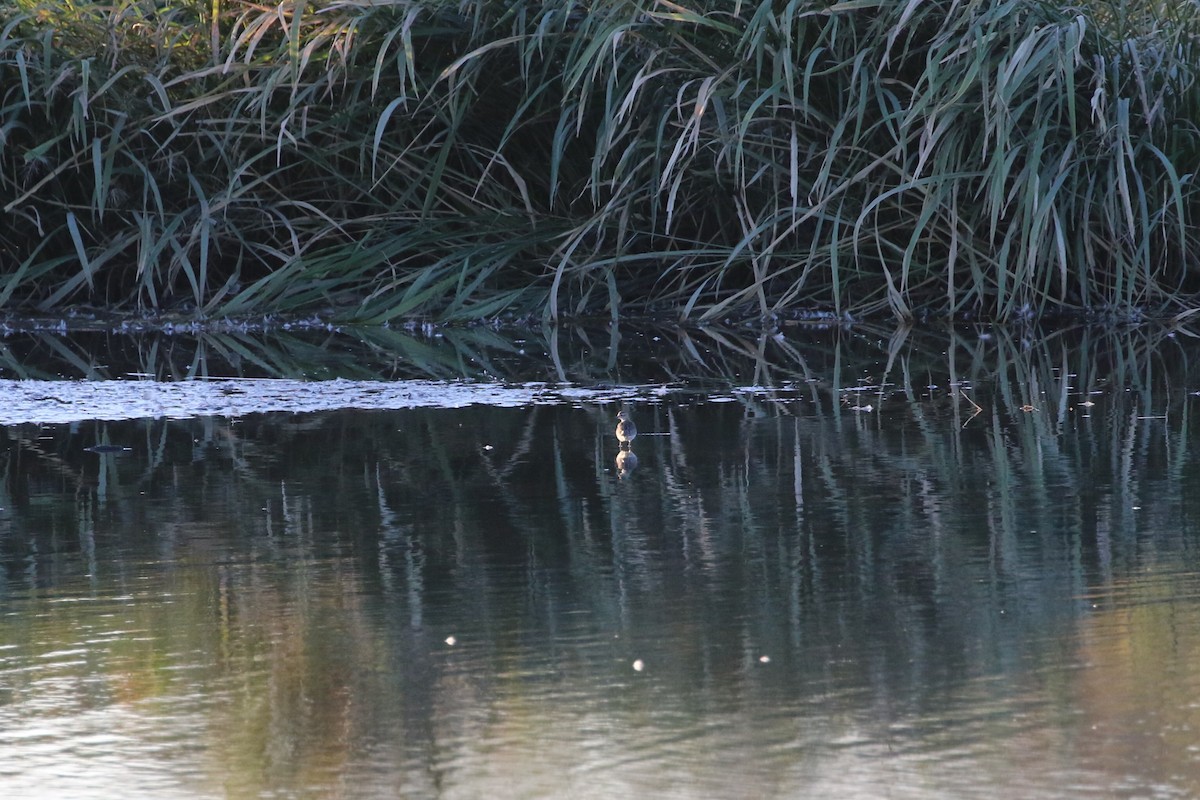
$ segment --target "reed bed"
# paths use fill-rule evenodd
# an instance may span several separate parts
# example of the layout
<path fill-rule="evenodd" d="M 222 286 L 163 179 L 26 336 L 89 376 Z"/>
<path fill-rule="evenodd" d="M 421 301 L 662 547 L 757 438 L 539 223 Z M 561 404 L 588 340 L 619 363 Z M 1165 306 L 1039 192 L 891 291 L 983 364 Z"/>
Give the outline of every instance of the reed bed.
<path fill-rule="evenodd" d="M 20 0 L 0 14 L 0 306 L 55 312 L 79 303 L 202 318 L 297 313 L 375 324 L 418 316 L 454 321 L 505 316 L 560 318 L 657 314 L 699 320 L 825 313 L 846 316 L 1029 318 L 1064 312 L 1115 320 L 1192 313 L 1200 283 L 1196 279 L 1199 17 L 1191 0 L 1095 0 L 1077 5 L 1019 0 L 672 2 L 665 0 L 296 0 L 264 4 L 233 0 L 117 0 L 112 3 Z"/>

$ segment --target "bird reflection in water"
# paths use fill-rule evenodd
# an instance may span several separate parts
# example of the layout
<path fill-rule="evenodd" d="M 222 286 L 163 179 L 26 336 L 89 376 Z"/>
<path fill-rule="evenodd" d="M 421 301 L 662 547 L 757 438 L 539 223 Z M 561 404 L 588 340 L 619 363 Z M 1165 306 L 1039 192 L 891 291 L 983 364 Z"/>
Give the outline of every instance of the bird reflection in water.
<path fill-rule="evenodd" d="M 628 410 L 623 408 L 617 415 L 618 423 L 615 433 L 620 448 L 616 458 L 615 465 L 619 479 L 627 479 L 636 468 L 638 461 L 637 457 L 632 450 L 632 443 L 637 435 L 637 429 Z"/>
<path fill-rule="evenodd" d="M 632 472 L 636 469 L 638 463 L 638 459 L 635 453 L 629 449 L 621 449 L 616 457 L 615 464 L 618 478 L 623 480 L 629 477 Z"/>

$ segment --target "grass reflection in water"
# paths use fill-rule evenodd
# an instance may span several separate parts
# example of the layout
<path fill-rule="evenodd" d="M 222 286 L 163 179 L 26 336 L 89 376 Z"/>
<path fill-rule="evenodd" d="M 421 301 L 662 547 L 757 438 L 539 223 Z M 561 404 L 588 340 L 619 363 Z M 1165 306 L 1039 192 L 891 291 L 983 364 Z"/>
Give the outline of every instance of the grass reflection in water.
<path fill-rule="evenodd" d="M 118 788 L 128 796 L 728 796 L 831 795 L 1063 797 L 1061 788 L 1200 791 L 1187 732 L 1193 729 L 1200 586 L 1192 561 L 1195 513 L 1190 349 L 1169 338 L 1152 349 L 1139 331 L 1097 340 L 961 338 L 936 346 L 909 338 L 849 337 L 840 344 L 784 340 L 755 345 L 721 333 L 687 356 L 638 368 L 675 373 L 681 391 L 637 406 L 637 468 L 620 477 L 613 404 L 359 412 L 6 428 L 0 508 L 0 788 L 13 797 L 57 783 L 65 798 Z M 599 379 L 608 355 L 559 345 L 560 360 Z M 89 453 L 98 442 L 133 449 Z"/>

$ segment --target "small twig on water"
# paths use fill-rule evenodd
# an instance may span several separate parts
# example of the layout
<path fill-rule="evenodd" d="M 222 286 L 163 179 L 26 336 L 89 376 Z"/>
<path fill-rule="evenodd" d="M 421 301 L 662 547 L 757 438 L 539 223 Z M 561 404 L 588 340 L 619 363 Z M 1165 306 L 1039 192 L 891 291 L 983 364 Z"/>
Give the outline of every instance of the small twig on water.
<path fill-rule="evenodd" d="M 977 416 L 983 412 L 983 408 L 974 401 L 961 389 L 957 390 L 961 396 L 967 400 L 973 410 L 971 415 L 962 423 L 962 428 L 964 428 Z"/>

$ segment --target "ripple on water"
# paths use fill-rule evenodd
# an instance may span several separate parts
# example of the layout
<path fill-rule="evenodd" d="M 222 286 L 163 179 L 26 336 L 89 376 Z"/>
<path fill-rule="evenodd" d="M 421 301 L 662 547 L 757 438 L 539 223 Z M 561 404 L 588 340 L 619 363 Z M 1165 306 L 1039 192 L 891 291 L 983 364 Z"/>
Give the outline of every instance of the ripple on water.
<path fill-rule="evenodd" d="M 932 463 L 923 441 L 893 436 L 892 419 L 858 417 L 853 426 L 829 427 L 806 410 L 787 419 L 748 418 L 739 404 L 721 403 L 648 408 L 633 481 L 613 483 L 611 414 L 586 407 L 377 416 L 363 429 L 354 415 L 293 421 L 284 429 L 265 419 L 178 428 L 147 423 L 156 463 L 88 457 L 84 471 L 104 468 L 105 495 L 68 486 L 46 527 L 2 532 L 16 554 L 0 629 L 0 796 L 104 797 L 498 797 L 876 797 L 903 798 L 1200 796 L 1195 731 L 1200 729 L 1200 580 L 1177 567 L 1193 552 L 1182 521 L 1154 531 L 1094 532 L 1061 521 L 1059 502 L 1096 502 L 1031 472 L 998 473 L 1011 442 L 997 436 L 975 453 L 971 429 L 952 441 L 988 469 L 960 476 L 956 461 Z M 25 540 L 51 554 L 25 573 Z M 212 462 L 194 445 L 213 436 Z M 78 544 L 95 527 L 92 550 Z"/>

